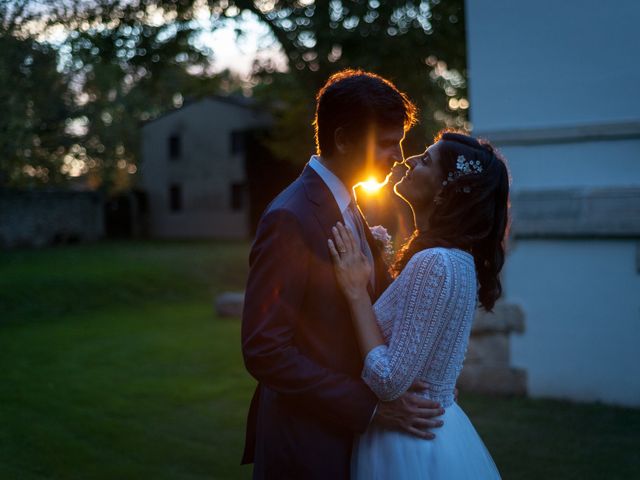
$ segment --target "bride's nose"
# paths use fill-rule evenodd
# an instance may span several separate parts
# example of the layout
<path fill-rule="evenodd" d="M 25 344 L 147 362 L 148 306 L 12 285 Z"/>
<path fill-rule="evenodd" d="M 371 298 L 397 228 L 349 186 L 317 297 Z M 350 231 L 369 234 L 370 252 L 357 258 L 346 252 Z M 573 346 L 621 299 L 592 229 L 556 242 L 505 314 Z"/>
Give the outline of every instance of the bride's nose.
<path fill-rule="evenodd" d="M 406 167 L 410 170 L 414 169 L 416 165 L 417 158 L 414 156 L 415 157 L 410 157 L 406 159 L 405 159 L 404 163 Z"/>

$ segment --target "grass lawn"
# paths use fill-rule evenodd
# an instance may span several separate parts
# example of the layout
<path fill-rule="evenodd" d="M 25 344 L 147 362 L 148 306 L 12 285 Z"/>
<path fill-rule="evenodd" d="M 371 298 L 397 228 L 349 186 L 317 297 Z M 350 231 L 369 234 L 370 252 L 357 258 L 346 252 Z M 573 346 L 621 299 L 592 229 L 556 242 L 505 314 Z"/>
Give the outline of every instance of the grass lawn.
<path fill-rule="evenodd" d="M 242 366 L 239 348 L 240 325 L 237 320 L 215 318 L 212 305 L 216 292 L 242 289 L 246 273 L 247 244 L 192 242 L 136 242 L 60 247 L 36 251 L 20 250 L 0 252 L 0 479 L 68 478 L 73 479 L 177 479 L 250 478 L 251 468 L 238 466 L 243 440 L 245 414 L 254 384 Z M 640 410 L 552 401 L 482 397 L 462 393 L 461 403 L 482 435 L 505 479 L 640 479 Z"/>

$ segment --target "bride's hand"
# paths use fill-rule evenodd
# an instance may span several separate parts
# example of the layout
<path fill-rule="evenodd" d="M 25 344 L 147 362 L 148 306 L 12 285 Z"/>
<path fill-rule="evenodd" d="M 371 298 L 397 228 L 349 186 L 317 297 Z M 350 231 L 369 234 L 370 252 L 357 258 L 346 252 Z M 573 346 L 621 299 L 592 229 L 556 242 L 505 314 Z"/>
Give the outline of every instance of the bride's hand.
<path fill-rule="evenodd" d="M 372 267 L 366 256 L 362 252 L 351 230 L 345 227 L 342 223 L 339 222 L 331 229 L 335 240 L 329 239 L 328 244 L 333 261 L 338 283 L 346 297 L 350 300 L 356 299 L 362 295 L 367 295 L 367 285 L 371 276 Z"/>

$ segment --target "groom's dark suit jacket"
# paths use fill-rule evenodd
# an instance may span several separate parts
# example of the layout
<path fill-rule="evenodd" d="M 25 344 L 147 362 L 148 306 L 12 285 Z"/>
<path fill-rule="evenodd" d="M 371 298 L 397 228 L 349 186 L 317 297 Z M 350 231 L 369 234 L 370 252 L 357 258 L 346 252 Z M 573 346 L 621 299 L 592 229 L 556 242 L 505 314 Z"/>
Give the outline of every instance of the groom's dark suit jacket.
<path fill-rule="evenodd" d="M 250 256 L 250 269 L 244 306 L 242 328 L 242 349 L 247 370 L 259 381 L 250 406 L 243 463 L 254 463 L 254 479 L 348 479 L 353 437 L 367 428 L 378 399 L 360 378 L 363 364 L 346 302 L 337 284 L 327 244 L 333 224 L 343 219 L 332 193 L 317 173 L 307 165 L 301 175 L 271 203 L 261 218 Z M 369 230 L 364 229 L 375 260 L 376 288 L 369 288 L 373 302 L 389 284 L 390 278 Z"/>

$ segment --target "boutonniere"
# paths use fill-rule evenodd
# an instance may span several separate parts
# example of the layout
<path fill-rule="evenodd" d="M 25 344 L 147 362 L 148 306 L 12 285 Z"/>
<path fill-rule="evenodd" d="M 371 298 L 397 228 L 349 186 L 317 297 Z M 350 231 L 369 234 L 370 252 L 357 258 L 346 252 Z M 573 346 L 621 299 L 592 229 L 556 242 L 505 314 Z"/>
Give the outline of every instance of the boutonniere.
<path fill-rule="evenodd" d="M 370 227 L 370 231 L 380 250 L 383 254 L 385 260 L 388 265 L 391 262 L 394 256 L 394 251 L 393 247 L 392 238 L 385 227 L 380 225 Z"/>

